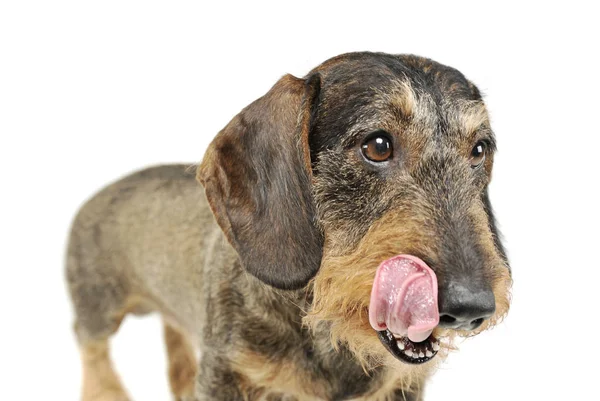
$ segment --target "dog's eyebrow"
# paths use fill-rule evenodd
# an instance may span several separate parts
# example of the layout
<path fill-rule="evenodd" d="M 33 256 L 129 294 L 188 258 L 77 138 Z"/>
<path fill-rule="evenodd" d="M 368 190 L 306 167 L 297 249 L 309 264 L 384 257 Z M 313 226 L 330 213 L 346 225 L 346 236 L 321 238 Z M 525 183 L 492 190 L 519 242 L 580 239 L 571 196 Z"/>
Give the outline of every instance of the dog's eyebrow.
<path fill-rule="evenodd" d="M 377 109 L 386 109 L 387 111 L 391 111 L 398 120 L 403 120 L 410 119 L 413 115 L 417 106 L 417 96 L 408 78 L 403 79 L 397 78 L 392 80 L 386 87 L 386 91 L 380 88 L 372 88 L 373 93 L 375 94 L 373 106 Z"/>
<path fill-rule="evenodd" d="M 410 118 L 413 114 L 416 106 L 416 94 L 408 79 L 395 79 L 389 86 L 393 89 L 389 92 L 385 93 L 380 91 L 375 91 L 380 94 L 381 98 L 390 105 L 397 116 L 404 119 Z"/>
<path fill-rule="evenodd" d="M 478 100 L 479 101 L 464 101 L 459 105 L 458 122 L 460 128 L 467 136 L 472 137 L 477 132 L 481 130 L 489 129 L 489 118 L 487 110 L 483 102 Z"/>
<path fill-rule="evenodd" d="M 347 133 L 340 140 L 343 149 L 348 149 L 355 146 L 367 135 L 378 130 L 385 130 L 384 126 L 380 126 L 380 118 L 372 109 L 371 110 L 360 113 L 355 117 L 353 123 Z"/>
<path fill-rule="evenodd" d="M 417 97 L 408 79 L 402 79 L 396 78 L 384 87 L 387 89 L 372 87 L 368 90 L 373 94 L 371 101 L 368 105 L 363 105 L 361 109 L 354 117 L 352 123 L 352 127 L 341 140 L 342 147 L 346 149 L 350 148 L 356 145 L 358 141 L 368 134 L 379 130 L 390 131 L 394 127 L 388 127 L 389 121 L 382 120 L 382 116 L 391 114 L 396 122 L 410 120 L 413 116 L 418 106 Z"/>

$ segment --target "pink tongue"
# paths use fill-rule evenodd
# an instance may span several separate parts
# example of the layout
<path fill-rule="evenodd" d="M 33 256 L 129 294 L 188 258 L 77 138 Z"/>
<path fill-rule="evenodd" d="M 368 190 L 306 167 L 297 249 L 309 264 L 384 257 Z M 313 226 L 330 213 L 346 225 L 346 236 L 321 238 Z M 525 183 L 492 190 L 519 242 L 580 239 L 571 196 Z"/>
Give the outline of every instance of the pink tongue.
<path fill-rule="evenodd" d="M 437 298 L 437 279 L 434 272 L 420 259 L 411 255 L 398 255 L 381 263 L 377 270 L 371 294 L 369 313 L 370 324 L 377 331 L 388 329 L 394 334 L 401 336 L 407 336 L 412 342 L 420 342 L 427 339 L 439 322 L 439 316 Z"/>

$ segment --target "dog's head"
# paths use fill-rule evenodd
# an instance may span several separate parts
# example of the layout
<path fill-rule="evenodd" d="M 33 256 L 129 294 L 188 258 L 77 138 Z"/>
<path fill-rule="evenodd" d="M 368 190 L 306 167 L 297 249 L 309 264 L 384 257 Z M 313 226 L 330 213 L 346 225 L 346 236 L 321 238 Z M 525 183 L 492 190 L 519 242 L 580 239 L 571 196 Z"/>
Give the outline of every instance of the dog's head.
<path fill-rule="evenodd" d="M 430 361 L 438 350 L 438 339 L 478 333 L 499 320 L 508 311 L 510 276 L 507 260 L 497 232 L 487 192 L 492 170 L 495 141 L 479 91 L 458 71 L 424 58 L 367 53 L 354 53 L 333 58 L 312 71 L 304 80 L 285 75 L 267 94 L 244 109 L 215 137 L 197 173 L 218 223 L 237 252 L 246 271 L 273 287 L 289 290 L 307 287 L 314 296 L 306 321 L 315 328 L 327 328 L 335 343 L 345 343 L 366 366 L 401 360 L 413 365 Z"/>

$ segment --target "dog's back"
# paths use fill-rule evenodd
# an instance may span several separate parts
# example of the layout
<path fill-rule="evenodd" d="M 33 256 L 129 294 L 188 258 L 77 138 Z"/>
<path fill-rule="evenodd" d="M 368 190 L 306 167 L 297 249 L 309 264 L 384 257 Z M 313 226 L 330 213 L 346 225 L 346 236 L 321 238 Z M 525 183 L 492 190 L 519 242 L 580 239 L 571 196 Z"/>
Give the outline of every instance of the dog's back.
<path fill-rule="evenodd" d="M 81 339 L 94 338 L 108 334 L 121 317 L 113 315 L 121 311 L 142 311 L 159 307 L 170 314 L 181 313 L 189 315 L 177 320 L 189 322 L 200 322 L 194 317 L 195 310 L 185 310 L 185 305 L 193 305 L 194 286 L 200 285 L 202 269 L 198 269 L 192 274 L 192 267 L 202 263 L 204 242 L 211 239 L 210 231 L 220 232 L 212 216 L 202 189 L 195 179 L 194 174 L 184 165 L 169 165 L 150 168 L 130 175 L 110 185 L 91 198 L 81 209 L 74 221 L 68 248 L 67 275 L 77 315 L 76 332 Z M 173 305 L 179 296 L 186 297 L 186 301 Z M 107 319 L 116 321 L 109 325 Z M 148 305 L 154 302 L 161 305 Z"/>
<path fill-rule="evenodd" d="M 75 328 L 85 358 L 93 360 L 96 367 L 103 365 L 106 339 L 116 331 L 125 314 L 159 311 L 173 328 L 167 328 L 167 342 L 175 336 L 178 343 L 184 342 L 190 352 L 188 342 L 178 332 L 198 332 L 202 328 L 194 326 L 203 322 L 202 278 L 204 269 L 193 267 L 202 266 L 207 255 L 203 250 L 215 248 L 207 241 L 219 241 L 222 235 L 210 211 L 202 188 L 195 179 L 195 171 L 184 165 L 167 165 L 147 169 L 132 174 L 106 187 L 85 203 L 73 222 L 67 253 L 67 277 L 76 315 Z M 94 383 L 87 383 L 88 393 L 93 392 Z M 191 360 L 188 369 L 195 369 L 195 361 Z M 188 326 L 183 328 L 179 322 L 185 322 Z"/>

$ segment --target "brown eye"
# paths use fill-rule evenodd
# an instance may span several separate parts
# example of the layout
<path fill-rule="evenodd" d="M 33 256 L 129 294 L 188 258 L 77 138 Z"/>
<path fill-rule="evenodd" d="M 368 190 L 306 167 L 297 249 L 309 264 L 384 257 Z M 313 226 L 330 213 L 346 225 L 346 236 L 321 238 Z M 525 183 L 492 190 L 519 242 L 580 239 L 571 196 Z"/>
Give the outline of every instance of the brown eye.
<path fill-rule="evenodd" d="M 392 143 L 389 138 L 385 135 L 381 134 L 382 135 L 371 136 L 362 146 L 362 152 L 365 157 L 369 160 L 376 162 L 383 162 L 391 158 L 393 151 Z"/>
<path fill-rule="evenodd" d="M 481 165 L 485 159 L 486 155 L 486 150 L 487 146 L 486 146 L 485 142 L 480 141 L 476 143 L 471 152 L 470 159 L 471 168 L 475 168 Z"/>

